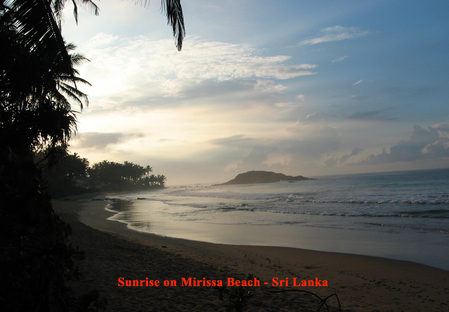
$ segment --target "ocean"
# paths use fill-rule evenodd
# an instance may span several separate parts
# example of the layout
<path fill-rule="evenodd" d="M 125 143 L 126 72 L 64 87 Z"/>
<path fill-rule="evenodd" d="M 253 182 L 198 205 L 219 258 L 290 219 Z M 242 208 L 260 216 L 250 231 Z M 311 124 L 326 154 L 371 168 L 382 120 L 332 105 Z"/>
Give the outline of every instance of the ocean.
<path fill-rule="evenodd" d="M 115 213 L 109 220 L 127 223 L 129 229 L 160 235 L 216 243 L 247 245 L 277 246 L 374 256 L 411 261 L 449 270 L 449 169 L 427 170 L 328 176 L 318 177 L 314 180 L 241 185 L 193 185 L 168 187 L 162 190 L 124 194 L 112 196 L 107 209 Z"/>

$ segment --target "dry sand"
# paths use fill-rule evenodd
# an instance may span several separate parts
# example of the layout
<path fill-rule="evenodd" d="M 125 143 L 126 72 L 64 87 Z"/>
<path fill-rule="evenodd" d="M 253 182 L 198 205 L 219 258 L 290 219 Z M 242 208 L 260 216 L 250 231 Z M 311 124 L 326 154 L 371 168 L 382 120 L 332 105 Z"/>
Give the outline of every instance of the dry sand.
<path fill-rule="evenodd" d="M 81 269 L 84 273 L 82 280 L 73 287 L 78 291 L 99 290 L 108 300 L 108 311 L 224 311 L 223 302 L 219 300 L 213 287 L 181 287 L 182 278 L 222 280 L 225 286 L 229 277 L 245 279 L 249 272 L 256 276 L 262 283 L 261 287 L 252 288 L 253 297 L 248 300 L 248 311 L 317 311 L 322 302 L 312 295 L 290 290 L 304 290 L 312 292 L 323 298 L 336 293 L 343 311 L 449 311 L 449 271 L 410 262 L 363 256 L 312 251 L 291 248 L 224 245 L 168 238 L 129 230 L 125 224 L 105 220 L 112 214 L 104 210 L 106 201 L 79 198 L 65 201 L 54 201 L 54 209 L 73 227 L 73 243 L 86 252 L 86 258 L 81 264 Z M 178 287 L 118 287 L 118 280 L 121 276 L 126 279 L 151 280 L 175 280 Z M 292 287 L 293 278 L 299 280 L 327 280 L 329 287 Z M 276 287 L 272 285 L 272 278 L 290 281 L 288 286 Z M 333 297 L 326 302 L 330 305 L 330 311 L 338 311 L 338 301 Z"/>

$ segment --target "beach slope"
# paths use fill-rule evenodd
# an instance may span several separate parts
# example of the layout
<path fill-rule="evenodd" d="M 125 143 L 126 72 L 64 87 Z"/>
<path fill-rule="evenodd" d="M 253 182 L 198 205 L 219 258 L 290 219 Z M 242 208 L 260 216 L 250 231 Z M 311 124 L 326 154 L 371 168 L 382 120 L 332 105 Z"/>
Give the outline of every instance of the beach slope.
<path fill-rule="evenodd" d="M 182 285 L 183 279 L 210 280 L 222 280 L 225 286 L 229 278 L 244 280 L 250 272 L 261 281 L 262 285 L 251 289 L 253 297 L 248 300 L 248 311 L 317 311 L 320 301 L 312 295 L 296 291 L 303 290 L 312 292 L 324 298 L 336 292 L 344 311 L 449 311 L 449 272 L 416 263 L 372 257 L 304 250 L 291 248 L 223 245 L 169 238 L 130 230 L 122 223 L 105 220 L 113 214 L 104 210 L 107 200 L 78 199 L 54 202 L 54 208 L 73 228 L 73 243 L 86 252 L 86 258 L 81 264 L 81 269 L 84 273 L 82 280 L 72 287 L 79 292 L 96 289 L 108 298 L 108 311 L 224 311 L 223 302 L 219 300 L 212 287 Z M 119 287 L 121 277 L 125 280 L 157 280 L 161 283 L 160 287 Z M 303 287 L 293 285 L 303 280 L 323 284 L 327 281 L 328 286 Z M 338 301 L 333 297 L 328 300 L 332 311 L 337 311 Z M 175 281 L 178 285 L 166 287 L 162 285 L 164 280 Z"/>

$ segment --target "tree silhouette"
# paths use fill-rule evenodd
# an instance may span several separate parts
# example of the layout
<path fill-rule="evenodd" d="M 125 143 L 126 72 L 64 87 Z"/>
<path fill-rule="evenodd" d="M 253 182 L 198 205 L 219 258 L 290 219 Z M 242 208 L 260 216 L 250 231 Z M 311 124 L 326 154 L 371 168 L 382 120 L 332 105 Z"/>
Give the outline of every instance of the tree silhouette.
<path fill-rule="evenodd" d="M 105 160 L 95 164 L 90 168 L 88 170 L 89 179 L 93 186 L 100 189 L 119 190 L 146 189 L 154 187 L 164 187 L 166 177 L 162 175 L 157 176 L 150 174 L 153 169 L 149 166 L 146 167 L 126 161 L 124 163 L 110 162 Z"/>
<path fill-rule="evenodd" d="M 39 167 L 42 167 L 43 175 L 48 187 L 48 190 L 51 196 L 57 198 L 89 192 L 87 170 L 89 166 L 89 162 L 86 158 L 82 158 L 76 153 L 70 155 L 65 144 L 52 149 L 51 151 L 48 149 L 35 155 L 35 161 Z"/>
<path fill-rule="evenodd" d="M 78 76 L 78 72 L 74 69 L 68 72 L 57 66 L 53 68 L 46 67 L 37 55 L 18 46 L 9 56 L 9 63 L 1 78 L 4 83 L 0 93 L 0 128 L 0 140 L 5 146 L 9 146 L 21 153 L 33 152 L 37 147 L 43 147 L 47 144 L 54 146 L 58 144 L 67 143 L 76 128 L 76 117 L 71 104 L 74 102 L 82 106 L 88 104 L 87 95 L 77 89 L 78 83 L 90 84 Z M 86 60 L 83 56 L 76 54 L 69 54 L 72 66 Z M 70 51 L 74 49 L 74 45 L 67 45 L 66 50 Z"/>
<path fill-rule="evenodd" d="M 81 107 L 88 104 L 87 96 L 78 89 L 78 84 L 88 82 L 79 77 L 75 67 L 86 58 L 73 52 L 74 46 L 65 43 L 61 34 L 61 13 L 67 0 L 0 0 L 0 280 L 0 306 L 6 311 L 91 311 L 101 306 L 95 291 L 82 298 L 74 298 L 64 282 L 78 278 L 78 270 L 73 261 L 78 252 L 69 244 L 70 226 L 62 222 L 53 210 L 40 169 L 36 164 L 33 155 L 37 151 L 51 146 L 55 150 L 67 143 L 76 128 L 76 117 L 72 107 L 73 102 Z M 173 28 L 177 47 L 181 50 L 184 33 L 184 25 L 180 0 L 166 0 L 163 7 L 167 14 L 168 22 Z M 90 5 L 98 13 L 96 5 L 91 0 L 71 0 L 75 5 L 75 16 L 77 16 L 77 3 Z"/>
<path fill-rule="evenodd" d="M 2 87 L 0 91 L 0 125 L 2 132 L 0 138 L 0 142 L 9 146 L 20 140 L 12 138 L 21 138 L 20 143 L 23 147 L 33 147 L 38 143 L 48 142 L 53 145 L 62 142 L 67 142 L 76 127 L 76 119 L 69 102 L 75 102 L 82 109 L 84 104 L 88 104 L 87 96 L 78 90 L 77 83 L 89 83 L 79 77 L 75 66 L 86 60 L 83 56 L 71 53 L 75 47 L 71 44 L 66 45 L 61 34 L 61 25 L 62 12 L 68 0 L 0 0 L 0 23 L 1 31 L 0 40 L 2 57 L 0 59 Z M 168 22 L 172 27 L 178 50 L 182 49 L 182 43 L 185 33 L 184 22 L 180 0 L 163 0 L 162 7 L 166 13 Z M 98 8 L 92 0 L 73 0 L 75 20 L 78 16 L 77 3 L 86 4 L 92 8 L 95 14 L 100 13 Z M 144 1 L 144 6 L 148 5 L 150 1 Z"/>
<path fill-rule="evenodd" d="M 77 82 L 87 83 L 78 76 L 73 66 L 83 60 L 82 56 L 69 53 L 75 47 L 58 43 L 58 32 L 48 23 L 48 19 L 38 19 L 33 14 L 26 16 L 51 28 L 47 32 L 39 33 L 43 37 L 32 36 L 32 32 L 24 23 L 20 23 L 25 13 L 23 6 L 11 7 L 11 1 L 2 0 L 0 6 L 0 208 L 0 305 L 5 311 L 86 311 L 98 297 L 92 293 L 88 300 L 81 300 L 73 297 L 64 282 L 77 278 L 78 272 L 73 259 L 77 252 L 68 242 L 70 227 L 61 221 L 54 212 L 43 180 L 41 171 L 34 162 L 33 155 L 36 150 L 48 146 L 56 147 L 68 141 L 76 125 L 76 119 L 71 107 L 71 102 L 86 103 L 87 97 L 75 87 Z M 37 6 L 38 13 L 43 7 Z"/>

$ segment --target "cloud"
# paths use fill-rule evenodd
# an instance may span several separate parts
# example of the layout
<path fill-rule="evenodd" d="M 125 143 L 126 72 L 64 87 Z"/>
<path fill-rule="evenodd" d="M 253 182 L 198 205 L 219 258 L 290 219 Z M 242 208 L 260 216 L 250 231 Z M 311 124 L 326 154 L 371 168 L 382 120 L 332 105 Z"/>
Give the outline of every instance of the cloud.
<path fill-rule="evenodd" d="M 441 123 L 438 123 L 431 127 L 436 130 L 438 130 L 437 131 L 440 136 L 440 137 L 448 139 L 449 137 L 449 123 L 445 122 Z"/>
<path fill-rule="evenodd" d="M 250 138 L 246 138 L 243 134 L 237 134 L 239 135 L 234 135 L 229 137 L 221 138 L 214 139 L 209 141 L 209 143 L 217 145 L 219 145 L 227 147 L 244 146 L 248 146 L 248 144 L 254 143 L 254 139 Z"/>
<path fill-rule="evenodd" d="M 336 117 L 336 115 L 330 112 L 322 111 L 314 111 L 316 112 L 311 112 L 304 116 L 304 115 L 297 119 L 297 122 L 292 126 L 288 128 L 289 130 L 294 131 L 299 128 L 301 124 L 310 123 L 320 122 L 327 121 Z"/>
<path fill-rule="evenodd" d="M 301 118 L 300 121 L 320 121 L 324 120 L 325 114 L 322 112 L 313 112 L 315 113 L 308 114 L 305 118 Z"/>
<path fill-rule="evenodd" d="M 369 34 L 369 31 L 363 31 L 358 28 L 354 27 L 346 27 L 337 25 L 337 26 L 325 28 L 319 31 L 324 34 L 324 35 L 310 39 L 304 40 L 298 43 L 301 45 L 313 45 L 325 42 L 339 41 L 363 37 Z"/>
<path fill-rule="evenodd" d="M 338 162 L 335 158 L 330 158 L 326 160 L 325 159 L 324 165 L 325 167 L 330 168 L 336 167 Z"/>
<path fill-rule="evenodd" d="M 152 41 L 146 36 L 123 38 L 102 33 L 82 45 L 81 52 L 92 61 L 80 67 L 81 76 L 90 82 L 94 87 L 81 90 L 89 94 L 91 105 L 85 112 L 97 112 L 103 115 L 107 112 L 114 112 L 134 109 L 141 112 L 184 107 L 213 107 L 222 111 L 245 108 L 252 105 L 261 105 L 274 106 L 278 103 L 294 102 L 287 96 L 290 92 L 288 82 L 284 83 L 288 79 L 315 74 L 317 65 L 309 64 L 302 64 L 292 61 L 291 56 L 285 55 L 264 56 L 262 50 L 247 44 L 233 44 L 222 42 L 214 42 L 191 38 L 185 41 L 182 53 L 176 51 L 171 40 Z M 94 128 L 96 131 L 105 132 L 105 129 Z"/>
<path fill-rule="evenodd" d="M 354 86 L 359 84 L 364 81 L 362 80 L 360 80 L 356 82 L 352 85 Z"/>
<path fill-rule="evenodd" d="M 366 159 L 356 164 L 369 165 L 382 164 L 400 162 L 412 162 L 420 160 L 434 161 L 449 157 L 449 123 L 441 123 L 428 128 L 424 129 L 417 125 L 413 126 L 413 132 L 409 140 L 404 140 L 392 147 L 388 153 L 384 147 L 382 153 L 376 155 L 372 154 Z"/>
<path fill-rule="evenodd" d="M 353 95 L 350 97 L 358 101 L 363 101 L 369 99 L 370 97 L 366 95 Z"/>
<path fill-rule="evenodd" d="M 332 60 L 332 62 L 340 62 L 344 60 L 350 56 L 346 55 L 341 57 L 340 57 L 336 59 Z"/>
<path fill-rule="evenodd" d="M 253 88 L 258 89 L 265 92 L 281 92 L 287 88 L 287 87 L 284 86 L 280 84 L 276 84 L 273 80 L 257 80 L 256 84 Z"/>
<path fill-rule="evenodd" d="M 356 112 L 346 117 L 347 119 L 352 120 L 367 121 L 365 120 L 376 121 L 390 121 L 398 119 L 396 118 L 389 118 L 384 115 L 383 114 L 382 116 L 380 111 L 370 111 L 366 112 Z"/>
<path fill-rule="evenodd" d="M 115 94 L 122 96 L 135 97 L 142 93 L 166 96 L 180 95 L 178 93 L 187 84 L 204 80 L 209 80 L 217 82 L 240 79 L 254 79 L 258 80 L 269 79 L 285 80 L 297 77 L 316 74 L 313 70 L 318 66 L 313 64 L 290 64 L 291 56 L 285 55 L 263 56 L 261 50 L 247 44 L 234 44 L 216 41 L 206 41 L 191 37 L 184 42 L 182 54 L 176 51 L 171 40 L 152 41 L 147 36 L 142 36 L 123 38 L 108 34 L 100 33 L 80 47 L 81 52 L 92 61 L 82 66 L 82 76 L 87 78 L 95 87 L 95 95 L 101 96 Z"/>
<path fill-rule="evenodd" d="M 275 104 L 276 107 L 283 108 L 287 108 L 294 107 L 292 103 L 290 102 L 279 102 Z"/>
<path fill-rule="evenodd" d="M 311 135 L 304 139 L 295 137 L 253 138 L 247 137 L 242 134 L 216 139 L 209 141 L 211 143 L 218 146 L 218 150 L 217 154 L 222 160 L 222 167 L 227 170 L 243 171 L 261 169 L 271 170 L 280 169 L 290 169 L 303 167 L 305 163 L 319 163 L 324 155 L 337 151 L 341 146 L 341 138 L 339 133 L 335 128 L 324 126 L 310 127 L 309 132 L 314 131 Z"/>
<path fill-rule="evenodd" d="M 138 133 L 136 134 L 126 135 L 122 133 L 111 133 L 89 132 L 84 132 L 77 141 L 76 146 L 77 148 L 86 149 L 91 148 L 98 149 L 102 149 L 110 145 L 117 144 L 130 139 L 143 137 L 145 135 Z"/>
<path fill-rule="evenodd" d="M 260 144 L 253 146 L 249 154 L 245 156 L 242 160 L 237 166 L 244 169 L 244 170 L 254 168 L 262 167 L 267 160 L 270 154 L 279 150 L 278 146 L 271 144 L 264 145 Z"/>
<path fill-rule="evenodd" d="M 347 154 L 346 154 L 339 159 L 339 162 L 342 163 L 346 163 L 347 160 L 352 157 L 358 154 L 359 154 L 364 151 L 364 149 L 356 148 L 354 148 L 351 153 Z"/>

